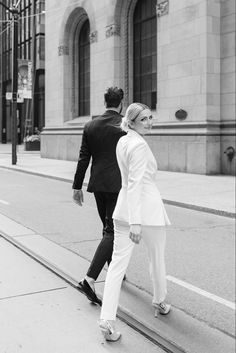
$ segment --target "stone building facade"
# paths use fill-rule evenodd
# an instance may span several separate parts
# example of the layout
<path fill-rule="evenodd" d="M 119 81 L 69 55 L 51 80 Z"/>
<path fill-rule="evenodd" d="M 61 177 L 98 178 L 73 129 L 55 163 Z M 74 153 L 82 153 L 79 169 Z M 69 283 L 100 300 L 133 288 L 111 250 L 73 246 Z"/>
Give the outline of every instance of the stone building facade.
<path fill-rule="evenodd" d="M 41 130 L 45 124 L 45 98 L 44 93 L 45 71 L 44 62 L 45 47 L 44 43 L 45 37 L 45 26 L 44 19 L 45 0 L 25 0 L 18 2 L 18 33 L 17 40 L 18 50 L 17 54 L 18 64 L 18 93 L 24 98 L 19 100 L 17 106 L 17 138 L 19 144 L 23 142 L 24 137 L 30 134 L 33 134 L 36 129 Z M 9 143 L 12 139 L 12 103 L 10 98 L 7 99 L 7 95 L 11 94 L 12 90 L 12 49 L 13 45 L 12 40 L 12 24 L 11 26 L 12 16 L 10 10 L 12 4 L 11 0 L 0 1 L 0 100 L 0 143 Z M 26 88 L 26 92 L 21 92 Z"/>
<path fill-rule="evenodd" d="M 125 108 L 134 101 L 142 101 L 152 108 L 155 125 L 147 139 L 158 161 L 159 169 L 172 171 L 205 174 L 235 174 L 235 0 L 51 0 L 46 2 L 46 61 L 46 96 L 45 127 L 41 135 L 41 157 L 71 160 L 77 160 L 84 123 L 105 111 L 103 93 L 107 87 L 115 85 L 125 89 Z"/>

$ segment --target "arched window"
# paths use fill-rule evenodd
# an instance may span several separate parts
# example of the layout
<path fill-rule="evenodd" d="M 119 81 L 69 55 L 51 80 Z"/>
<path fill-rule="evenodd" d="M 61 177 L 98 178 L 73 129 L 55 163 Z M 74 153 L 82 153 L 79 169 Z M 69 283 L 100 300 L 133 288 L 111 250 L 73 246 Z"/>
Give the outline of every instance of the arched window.
<path fill-rule="evenodd" d="M 156 7 L 156 0 L 139 0 L 136 5 L 133 18 L 133 24 L 134 46 L 133 50 L 134 66 L 133 64 L 134 69 L 133 96 L 133 100 L 137 102 L 141 102 L 148 105 L 152 109 L 156 109 L 157 93 L 157 30 Z"/>
<path fill-rule="evenodd" d="M 89 20 L 86 20 L 83 25 L 80 31 L 79 38 L 79 116 L 85 116 L 90 114 L 90 46 L 89 35 L 90 31 Z"/>

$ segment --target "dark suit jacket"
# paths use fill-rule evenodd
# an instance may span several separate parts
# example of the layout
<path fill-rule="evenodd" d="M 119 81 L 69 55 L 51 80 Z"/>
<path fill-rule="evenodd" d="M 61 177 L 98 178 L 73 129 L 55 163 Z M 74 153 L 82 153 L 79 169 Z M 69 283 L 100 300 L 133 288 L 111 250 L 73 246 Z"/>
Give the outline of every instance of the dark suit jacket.
<path fill-rule="evenodd" d="M 92 157 L 92 164 L 90 173 L 90 177 L 87 190 L 90 192 L 119 192 L 121 185 L 121 178 L 116 156 L 116 146 L 120 137 L 126 134 L 120 127 L 122 116 L 116 112 L 108 109 L 103 115 L 96 118 L 86 124 L 84 128 L 78 162 L 76 172 L 74 178 L 73 189 L 81 189 L 87 168 Z"/>

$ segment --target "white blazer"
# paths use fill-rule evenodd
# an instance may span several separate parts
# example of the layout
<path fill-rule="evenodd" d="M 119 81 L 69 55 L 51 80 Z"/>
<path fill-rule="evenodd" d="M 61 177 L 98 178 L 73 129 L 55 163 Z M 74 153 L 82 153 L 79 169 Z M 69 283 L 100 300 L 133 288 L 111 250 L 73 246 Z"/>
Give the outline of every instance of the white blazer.
<path fill-rule="evenodd" d="M 127 134 L 119 139 L 116 150 L 118 164 L 121 172 L 122 186 L 118 196 L 117 203 L 113 215 L 113 219 L 123 221 L 132 224 L 137 224 L 153 226 L 162 226 L 170 224 L 161 196 L 157 187 L 157 163 L 147 143 L 142 136 L 133 130 L 129 130 Z"/>

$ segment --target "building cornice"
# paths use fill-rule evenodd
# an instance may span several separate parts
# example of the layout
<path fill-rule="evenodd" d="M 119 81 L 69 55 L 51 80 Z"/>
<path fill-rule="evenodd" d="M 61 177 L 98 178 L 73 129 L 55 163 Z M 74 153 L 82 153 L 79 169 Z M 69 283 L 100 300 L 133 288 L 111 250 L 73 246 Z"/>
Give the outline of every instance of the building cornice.
<path fill-rule="evenodd" d="M 232 136 L 236 136 L 236 122 L 215 122 L 211 121 L 209 122 L 199 122 L 163 123 L 155 123 L 149 135 L 158 135 L 187 136 L 220 136 L 225 135 Z M 66 125 L 59 127 L 45 127 L 41 134 L 44 135 L 77 135 L 83 133 L 84 123 L 85 122 L 77 123 L 71 126 Z"/>
<path fill-rule="evenodd" d="M 168 123 L 158 123 L 154 125 L 150 133 L 152 135 L 186 135 L 213 136 L 230 135 L 235 136 L 236 132 L 236 123 L 231 121 L 232 122 L 222 122 L 209 121 L 205 122 L 188 122 L 174 123 L 176 122 Z"/>

